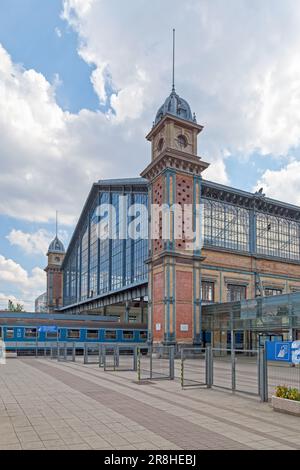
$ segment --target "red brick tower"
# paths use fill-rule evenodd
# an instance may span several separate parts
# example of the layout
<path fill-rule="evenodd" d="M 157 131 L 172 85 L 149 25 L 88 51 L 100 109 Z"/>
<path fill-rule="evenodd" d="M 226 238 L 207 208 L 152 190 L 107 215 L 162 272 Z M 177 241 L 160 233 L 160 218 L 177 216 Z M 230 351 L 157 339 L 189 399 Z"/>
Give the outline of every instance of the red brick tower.
<path fill-rule="evenodd" d="M 49 246 L 48 253 L 47 251 L 48 262 L 47 266 L 45 270 L 47 274 L 47 311 L 50 313 L 59 308 L 63 305 L 63 274 L 61 268 L 65 255 L 65 251 L 63 243 L 61 242 L 56 233 L 56 236 Z"/>
<path fill-rule="evenodd" d="M 201 248 L 198 244 L 191 247 L 190 230 L 196 231 L 196 223 L 199 219 L 201 199 L 201 173 L 210 165 L 197 156 L 197 137 L 204 127 L 197 124 L 195 115 L 192 115 L 190 107 L 187 102 L 178 96 L 173 85 L 172 92 L 158 112 L 152 130 L 147 136 L 152 145 L 152 161 L 141 175 L 149 181 L 149 208 L 152 207 L 150 222 L 149 237 L 153 238 L 155 230 L 158 235 L 157 239 L 149 239 L 149 302 L 148 311 L 150 339 L 155 343 L 172 344 L 176 343 L 201 344 L 201 278 L 200 274 L 201 260 Z M 165 205 L 167 216 L 162 211 L 158 217 L 154 217 L 153 204 L 160 206 Z M 168 208 L 175 204 L 182 209 L 182 219 L 172 209 L 168 214 Z M 169 237 L 164 236 L 163 229 L 166 219 L 169 224 Z"/>

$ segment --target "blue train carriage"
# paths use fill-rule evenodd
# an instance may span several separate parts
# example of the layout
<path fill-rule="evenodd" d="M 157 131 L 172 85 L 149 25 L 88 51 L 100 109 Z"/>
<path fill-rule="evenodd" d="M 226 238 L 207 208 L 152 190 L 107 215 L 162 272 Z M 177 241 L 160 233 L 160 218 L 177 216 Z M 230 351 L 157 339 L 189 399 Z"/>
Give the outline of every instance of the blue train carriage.
<path fill-rule="evenodd" d="M 40 315 L 25 313 L 18 313 L 0 312 L 0 337 L 5 342 L 7 350 L 18 350 L 34 348 L 50 348 L 55 343 L 60 342 L 70 344 L 74 343 L 78 346 L 88 343 L 98 343 L 143 344 L 147 342 L 147 328 L 145 324 L 125 324 L 119 323 L 117 317 L 106 317 L 102 316 L 49 314 Z"/>

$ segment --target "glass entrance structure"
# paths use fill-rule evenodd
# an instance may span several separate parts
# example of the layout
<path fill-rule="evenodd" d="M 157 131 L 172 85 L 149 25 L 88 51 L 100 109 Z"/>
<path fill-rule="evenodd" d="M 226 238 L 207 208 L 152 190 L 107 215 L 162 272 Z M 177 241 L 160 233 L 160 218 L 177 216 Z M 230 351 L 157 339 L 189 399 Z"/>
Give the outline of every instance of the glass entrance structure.
<path fill-rule="evenodd" d="M 289 340 L 300 339 L 300 293 L 288 294 L 261 298 L 221 304 L 204 305 L 202 309 L 204 337 L 205 342 L 213 344 L 216 347 L 226 347 L 230 348 L 232 343 L 236 348 L 245 349 L 256 349 L 264 339 L 273 340 Z"/>

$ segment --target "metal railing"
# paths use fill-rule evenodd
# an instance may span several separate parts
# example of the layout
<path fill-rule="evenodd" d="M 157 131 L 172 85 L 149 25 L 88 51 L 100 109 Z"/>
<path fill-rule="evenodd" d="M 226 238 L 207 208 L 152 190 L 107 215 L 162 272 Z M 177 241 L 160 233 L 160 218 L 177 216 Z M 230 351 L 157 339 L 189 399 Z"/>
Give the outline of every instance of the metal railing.
<path fill-rule="evenodd" d="M 207 363 L 209 358 L 209 352 L 208 348 L 181 348 L 181 368 L 180 379 L 182 388 L 202 386 L 207 386 L 208 382 L 208 372 L 209 368 Z"/>
<path fill-rule="evenodd" d="M 139 349 L 138 354 L 137 363 L 138 381 L 146 380 L 173 380 L 175 377 L 175 346 L 154 345 L 154 346 L 143 347 L 143 350 Z"/>

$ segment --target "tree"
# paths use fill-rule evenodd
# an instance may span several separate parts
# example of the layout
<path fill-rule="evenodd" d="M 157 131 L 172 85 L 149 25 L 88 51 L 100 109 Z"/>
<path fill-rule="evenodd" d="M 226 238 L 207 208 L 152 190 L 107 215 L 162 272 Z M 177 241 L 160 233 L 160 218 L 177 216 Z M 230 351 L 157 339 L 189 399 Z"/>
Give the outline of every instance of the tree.
<path fill-rule="evenodd" d="M 19 303 L 14 304 L 14 302 L 10 300 L 8 302 L 8 311 L 13 312 L 24 312 L 24 305 L 23 305 Z"/>

